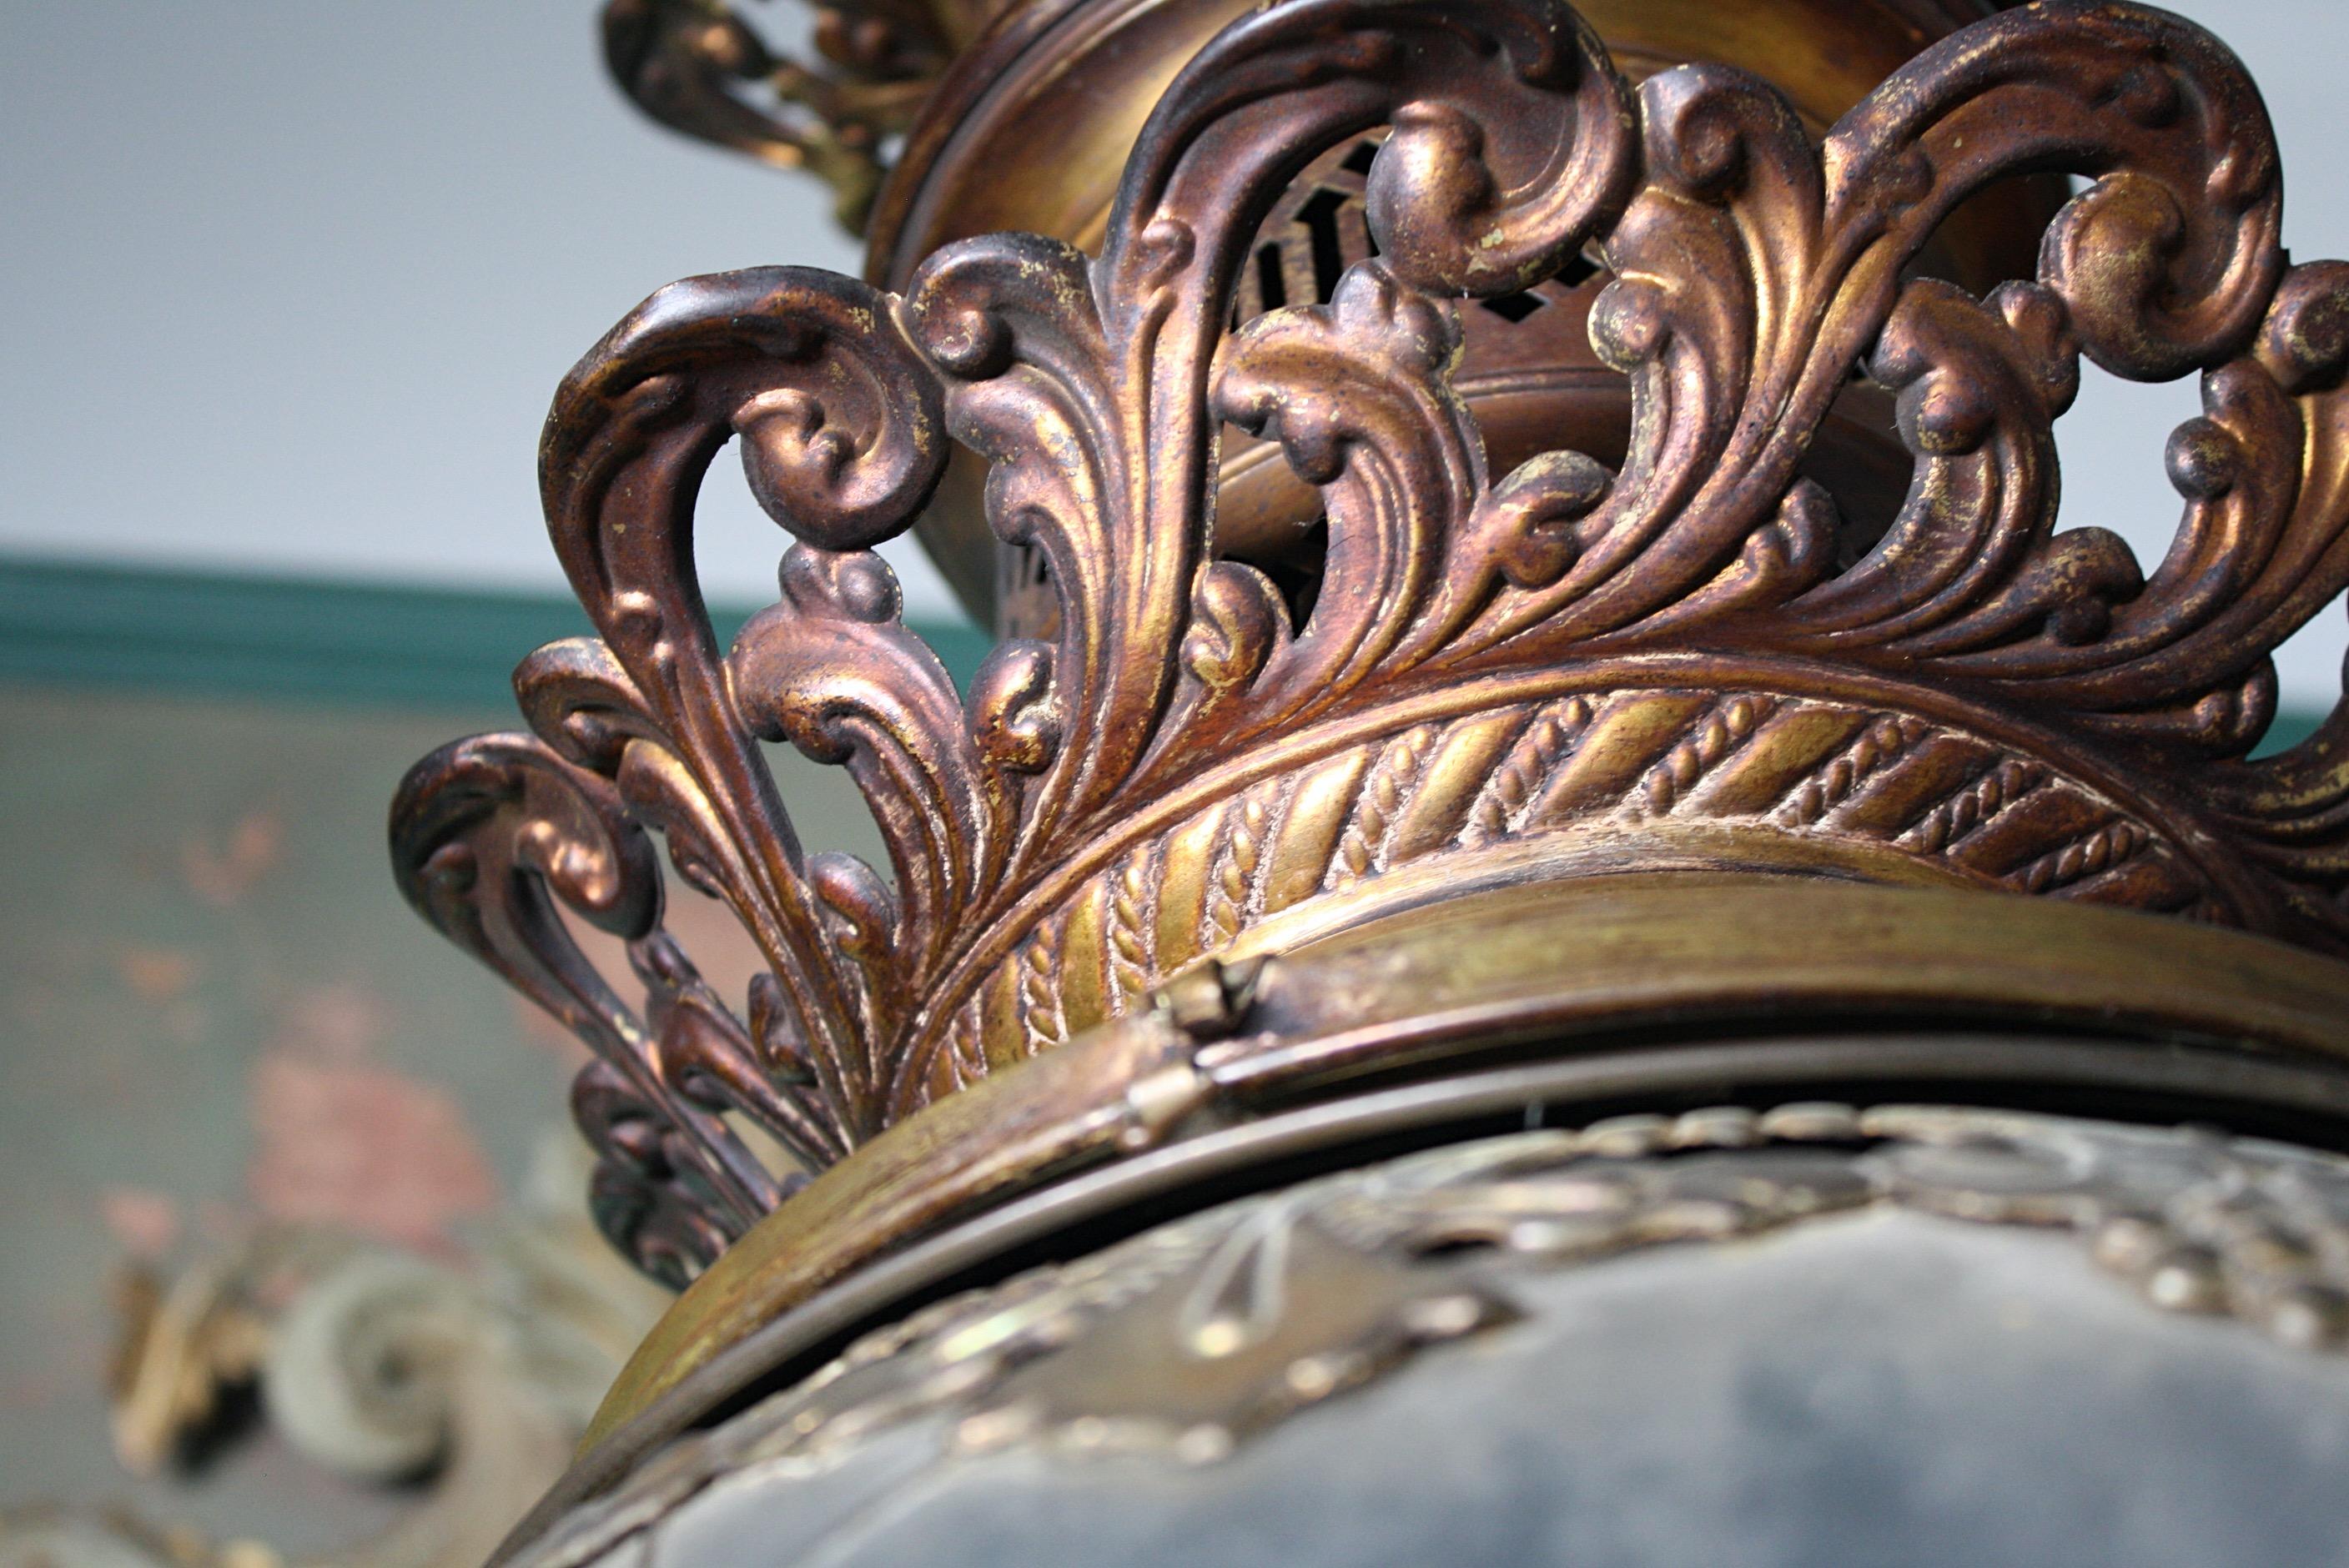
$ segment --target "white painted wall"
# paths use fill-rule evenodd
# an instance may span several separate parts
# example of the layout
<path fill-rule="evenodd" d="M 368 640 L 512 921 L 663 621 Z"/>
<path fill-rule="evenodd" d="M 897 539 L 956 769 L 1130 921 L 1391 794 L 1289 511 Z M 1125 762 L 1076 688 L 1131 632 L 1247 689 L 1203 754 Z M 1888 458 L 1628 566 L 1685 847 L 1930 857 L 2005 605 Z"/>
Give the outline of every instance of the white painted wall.
<path fill-rule="evenodd" d="M 763 168 L 650 126 L 605 83 L 588 0 L 0 0 L 0 429 L 6 475 L 0 551 L 453 584 L 563 588 L 538 521 L 533 463 L 539 426 L 558 377 L 625 311 L 663 282 L 692 273 L 784 260 L 857 271 L 861 250 L 833 227 L 814 182 Z M 735 482 L 715 486 L 704 561 L 713 595 L 771 598 L 778 535 Z M 936 575 L 908 548 L 915 608 L 952 614 Z"/>
<path fill-rule="evenodd" d="M 662 282 L 697 272 L 783 260 L 855 270 L 856 250 L 833 230 L 814 186 L 649 127 L 603 82 L 588 0 L 0 0 L 0 552 L 433 583 L 560 587 L 536 520 L 532 461 L 539 420 L 558 376 L 625 309 Z M 2349 7 L 2330 0 L 2191 0 L 2178 6 L 2232 42 L 2266 90 L 2292 181 L 2285 236 L 2301 256 L 2349 255 L 2349 175 L 2336 160 L 2348 124 L 2336 64 L 2349 49 Z M 2160 463 L 2168 429 L 2198 409 L 2193 387 L 2133 387 L 2096 374 L 2065 425 L 2066 523 L 2106 522 L 2158 560 L 2178 512 Z M 777 537 L 729 482 L 705 527 L 705 573 L 714 594 L 745 600 L 768 592 Z M 2286 649 L 2287 700 L 2327 707 L 2337 691 L 2349 624 L 2336 608 Z M 948 610 L 934 573 L 902 552 L 912 610 Z M 792 8 L 779 3 L 765 20 L 780 33 Z"/>

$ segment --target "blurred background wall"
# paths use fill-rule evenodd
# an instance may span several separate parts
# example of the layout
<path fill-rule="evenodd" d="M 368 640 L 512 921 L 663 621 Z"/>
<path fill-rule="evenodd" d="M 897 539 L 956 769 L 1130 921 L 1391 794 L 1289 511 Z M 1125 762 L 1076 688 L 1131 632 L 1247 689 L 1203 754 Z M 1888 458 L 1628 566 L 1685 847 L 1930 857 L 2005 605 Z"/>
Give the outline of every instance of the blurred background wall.
<path fill-rule="evenodd" d="M 6 191 L 5 422 L 16 480 L 0 544 L 16 552 L 276 574 L 562 591 L 536 521 L 533 443 L 555 380 L 626 309 L 663 282 L 698 273 L 784 260 L 856 272 L 862 253 L 833 223 L 816 186 L 653 129 L 604 83 L 591 0 L 398 0 L 395 5 L 176 0 L 10 0 L 0 38 L 0 190 Z M 708 573 L 714 591 L 740 598 L 771 592 L 771 525 L 711 529 Z M 917 605 L 946 609 L 917 561 Z M 797 16 L 778 4 L 759 19 L 784 35 Z"/>
<path fill-rule="evenodd" d="M 317 1550 L 388 1517 L 388 1504 L 262 1440 L 134 1482 L 114 1463 L 105 1392 L 127 1263 L 169 1276 L 276 1224 L 324 1224 L 457 1266 L 523 1191 L 540 1132 L 558 1122 L 571 1049 L 398 905 L 380 850 L 382 811 L 400 769 L 440 739 L 505 722 L 503 673 L 535 643 L 581 629 L 535 519 L 533 442 L 555 380 L 615 319 L 659 284 L 693 273 L 782 260 L 857 270 L 814 185 L 703 148 L 645 124 L 603 80 L 592 0 L 0 0 L 0 1505 L 126 1499 L 151 1516 Z M 2286 238 L 2301 256 L 2349 255 L 2349 178 L 2335 153 L 2349 128 L 2337 87 L 2349 14 L 2336 0 L 2193 0 L 2180 7 L 2231 41 L 2267 92 L 2289 171 Z M 2096 372 L 2064 427 L 2065 522 L 2110 525 L 2158 560 L 2179 511 L 2161 469 L 2166 432 L 2198 407 L 2192 386 L 2125 387 Z M 703 571 L 713 598 L 740 610 L 769 598 L 779 537 L 720 464 L 705 514 Z M 2304 719 L 2332 706 L 2349 630 L 2336 611 L 2286 650 L 2284 703 Z M 864 844 L 870 831 L 835 774 L 788 762 L 786 785 L 814 843 Z M 934 572 L 899 550 L 910 618 L 950 628 L 957 617 Z M 798 18 L 781 3 L 750 8 L 783 41 Z"/>
<path fill-rule="evenodd" d="M 390 886 L 383 814 L 401 771 L 447 738 L 513 723 L 505 674 L 536 643 L 584 630 L 537 523 L 533 446 L 555 380 L 631 304 L 672 277 L 768 261 L 858 266 L 815 187 L 651 128 L 604 81 L 593 1 L 6 0 L 0 7 L 0 1546 L 117 1563 L 125 1540 L 25 1535 L 28 1507 L 125 1505 L 198 1554 L 244 1540 L 295 1556 L 335 1552 L 417 1510 L 431 1487 L 365 1485 L 283 1440 L 233 1387 L 242 1334 L 273 1321 L 358 1245 L 507 1298 L 532 1287 L 516 1257 L 578 1266 L 576 1229 L 539 1232 L 532 1171 L 578 1142 L 564 1122 L 575 1048 L 415 919 Z M 779 536 L 732 485 L 715 485 L 706 565 L 713 598 L 744 608 L 771 596 Z M 866 844 L 861 809 L 832 771 L 781 759 L 812 841 Z M 950 622 L 955 614 L 919 556 L 900 557 L 916 614 Z M 740 971 L 725 919 L 689 906 L 697 945 Z M 623 1293 L 596 1305 L 605 1339 L 645 1310 Z M 109 1398 L 137 1378 L 189 1404 Z M 555 1183 L 577 1221 L 577 1168 Z"/>

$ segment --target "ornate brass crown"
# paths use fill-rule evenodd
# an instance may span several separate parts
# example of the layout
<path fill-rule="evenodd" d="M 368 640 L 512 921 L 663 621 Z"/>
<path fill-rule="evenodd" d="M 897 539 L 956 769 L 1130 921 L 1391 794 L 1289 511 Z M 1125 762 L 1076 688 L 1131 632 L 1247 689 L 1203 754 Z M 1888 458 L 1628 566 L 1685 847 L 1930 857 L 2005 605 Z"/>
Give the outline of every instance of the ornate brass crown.
<path fill-rule="evenodd" d="M 2282 184 L 2264 108 L 2234 57 L 2186 22 L 2130 5 L 2045 4 L 1975 24 L 1935 44 L 1815 141 L 1783 96 L 1735 69 L 1684 65 L 1629 86 L 1588 26 L 1555 0 L 1286 0 L 1228 26 L 1172 82 L 1133 150 L 1098 256 L 1029 234 L 985 235 L 932 254 L 900 296 L 819 271 L 768 267 L 674 284 L 626 318 L 563 382 L 545 431 L 541 480 L 554 544 L 602 636 L 540 649 L 515 677 L 532 732 L 461 740 L 419 764 L 394 806 L 394 856 L 410 901 L 594 1047 L 574 1103 L 598 1152 L 601 1222 L 648 1270 L 683 1279 L 816 1171 L 938 1097 L 1123 1015 L 1198 960 L 1279 953 L 1462 892 L 1653 869 L 1777 869 L 2125 906 L 2349 952 L 2349 719 L 2275 757 L 2248 759 L 2274 712 L 2273 649 L 2349 584 L 2349 264 L 2291 265 L 2278 242 Z M 1631 425 L 1622 464 L 1549 450 L 1495 478 L 1453 372 L 1462 298 L 1506 296 L 1595 263 L 1590 345 L 1629 383 Z M 872 548 L 909 527 L 939 480 L 952 440 L 986 459 L 992 529 L 1040 559 L 1051 634 L 1002 641 L 965 693 L 900 619 L 897 584 Z M 2127 377 L 2202 377 L 2205 412 L 2170 438 L 2168 469 L 2187 504 L 2174 547 L 2150 574 L 2104 529 L 2057 530 L 2054 422 L 2075 397 L 2082 355 Z M 1300 170 L 1384 128 L 1363 195 L 1377 253 L 1346 270 L 1329 301 L 1233 320 L 1262 227 Z M 739 436 L 751 490 L 788 532 L 779 601 L 720 648 L 692 571 L 693 498 L 718 449 Z M 2037 275 L 1976 295 L 1911 269 L 1959 202 L 2000 181 L 2052 171 L 2090 180 L 2047 227 Z M 1320 559 L 1286 583 L 1218 549 L 1216 459 L 1224 423 L 1278 445 L 1328 524 Z M 1836 399 L 1861 377 L 1892 395 L 1914 476 L 1897 508 L 1849 511 L 1801 467 Z M 887 842 L 890 870 L 801 849 L 758 748 L 782 738 L 854 776 Z M 730 904 L 769 964 L 740 1019 L 666 934 L 652 829 L 683 877 Z M 636 1011 L 581 955 L 558 905 L 628 941 L 647 1002 Z M 754 1121 L 804 1169 L 767 1169 L 727 1119 Z"/>

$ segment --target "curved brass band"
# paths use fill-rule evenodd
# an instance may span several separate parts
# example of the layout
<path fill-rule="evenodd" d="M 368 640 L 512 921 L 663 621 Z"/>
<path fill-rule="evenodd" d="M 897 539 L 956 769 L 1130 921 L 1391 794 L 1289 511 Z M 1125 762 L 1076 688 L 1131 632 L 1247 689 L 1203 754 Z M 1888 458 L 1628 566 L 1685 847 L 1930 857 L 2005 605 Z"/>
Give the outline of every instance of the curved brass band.
<path fill-rule="evenodd" d="M 1884 889 L 1811 878 L 1662 873 L 1495 892 L 1436 906 L 1266 963 L 1233 1016 L 1185 1029 L 1180 987 L 1168 1006 L 1109 1026 L 924 1109 L 828 1171 L 744 1236 L 689 1288 L 634 1355 L 590 1429 L 591 1446 L 742 1336 L 864 1265 L 980 1208 L 1089 1163 L 1143 1150 L 1264 1105 L 1348 1094 L 1410 1068 L 1450 1069 L 1506 1047 L 1570 1055 L 1666 1026 L 1698 1026 L 1720 1032 L 1791 1021 L 1864 1025 L 1916 1020 L 2148 1038 L 2211 1038 L 2333 1063 L 2349 1061 L 2349 967 L 2268 940 L 2141 915 L 1945 889 Z"/>

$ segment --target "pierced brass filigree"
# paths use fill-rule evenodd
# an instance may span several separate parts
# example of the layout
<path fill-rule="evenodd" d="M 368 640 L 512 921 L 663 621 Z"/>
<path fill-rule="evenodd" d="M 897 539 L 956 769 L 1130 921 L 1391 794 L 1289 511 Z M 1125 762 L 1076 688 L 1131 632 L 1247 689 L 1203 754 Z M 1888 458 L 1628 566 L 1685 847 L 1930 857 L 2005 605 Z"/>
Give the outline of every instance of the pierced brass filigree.
<path fill-rule="evenodd" d="M 1139 139 L 1098 257 L 1031 235 L 986 235 L 940 251 L 898 298 L 826 273 L 766 268 L 675 284 L 624 320 L 563 383 L 546 429 L 541 480 L 554 546 L 602 636 L 543 648 L 516 675 L 532 733 L 463 740 L 419 764 L 394 808 L 394 859 L 417 907 L 580 1032 L 596 1050 L 575 1106 L 599 1151 L 602 1222 L 647 1268 L 685 1277 L 802 1178 L 765 1169 L 725 1121 L 742 1115 L 817 1169 L 941 1094 L 1134 1007 L 1203 954 L 1277 949 L 1443 888 L 1651 866 L 1735 864 L 1755 845 L 1792 845 L 1846 872 L 2127 905 L 2349 950 L 2349 718 L 2275 758 L 2247 760 L 2274 709 L 2273 648 L 2349 585 L 2349 264 L 2291 265 L 2278 242 L 2281 182 L 2266 115 L 2239 61 L 2191 25 L 2132 5 L 2047 4 L 1971 26 L 1928 50 L 1814 144 L 1785 99 L 1742 72 L 1692 65 L 1629 86 L 1574 13 L 1548 0 L 1288 0 L 1231 26 L 1175 79 Z M 1630 383 L 1632 440 L 1621 467 L 1554 451 L 1495 478 L 1449 376 L 1459 341 L 1453 297 L 1516 294 L 1588 251 L 1612 276 L 1590 315 L 1594 347 Z M 872 547 L 911 526 L 953 440 L 988 459 L 992 526 L 1045 562 L 1054 634 L 1004 641 L 964 694 L 900 618 L 896 583 Z M 2057 527 L 2054 423 L 2076 394 L 2081 356 L 2137 379 L 2202 374 L 2205 410 L 2170 439 L 2185 519 L 2149 576 L 2114 533 Z M 1387 125 L 1365 193 L 1376 246 L 1322 303 L 1230 323 L 1263 223 L 1301 168 Z M 1319 495 L 1329 542 L 1308 603 L 1217 548 L 1215 475 L 1221 424 L 1271 440 Z M 716 452 L 739 436 L 752 492 L 790 534 L 777 603 L 719 648 L 690 564 L 694 495 Z M 2052 170 L 2090 179 L 2046 232 L 2038 278 L 1975 296 L 1905 269 L 1961 200 L 2004 178 Z M 1897 516 L 1849 517 L 1797 467 L 1837 394 L 1859 373 L 1894 394 L 1915 477 Z M 783 739 L 854 776 L 887 841 L 890 872 L 799 846 L 758 748 Z M 664 933 L 651 829 L 685 878 L 732 905 L 771 966 L 740 1021 Z M 556 904 L 628 940 L 650 1000 L 641 1017 L 581 958 Z"/>

